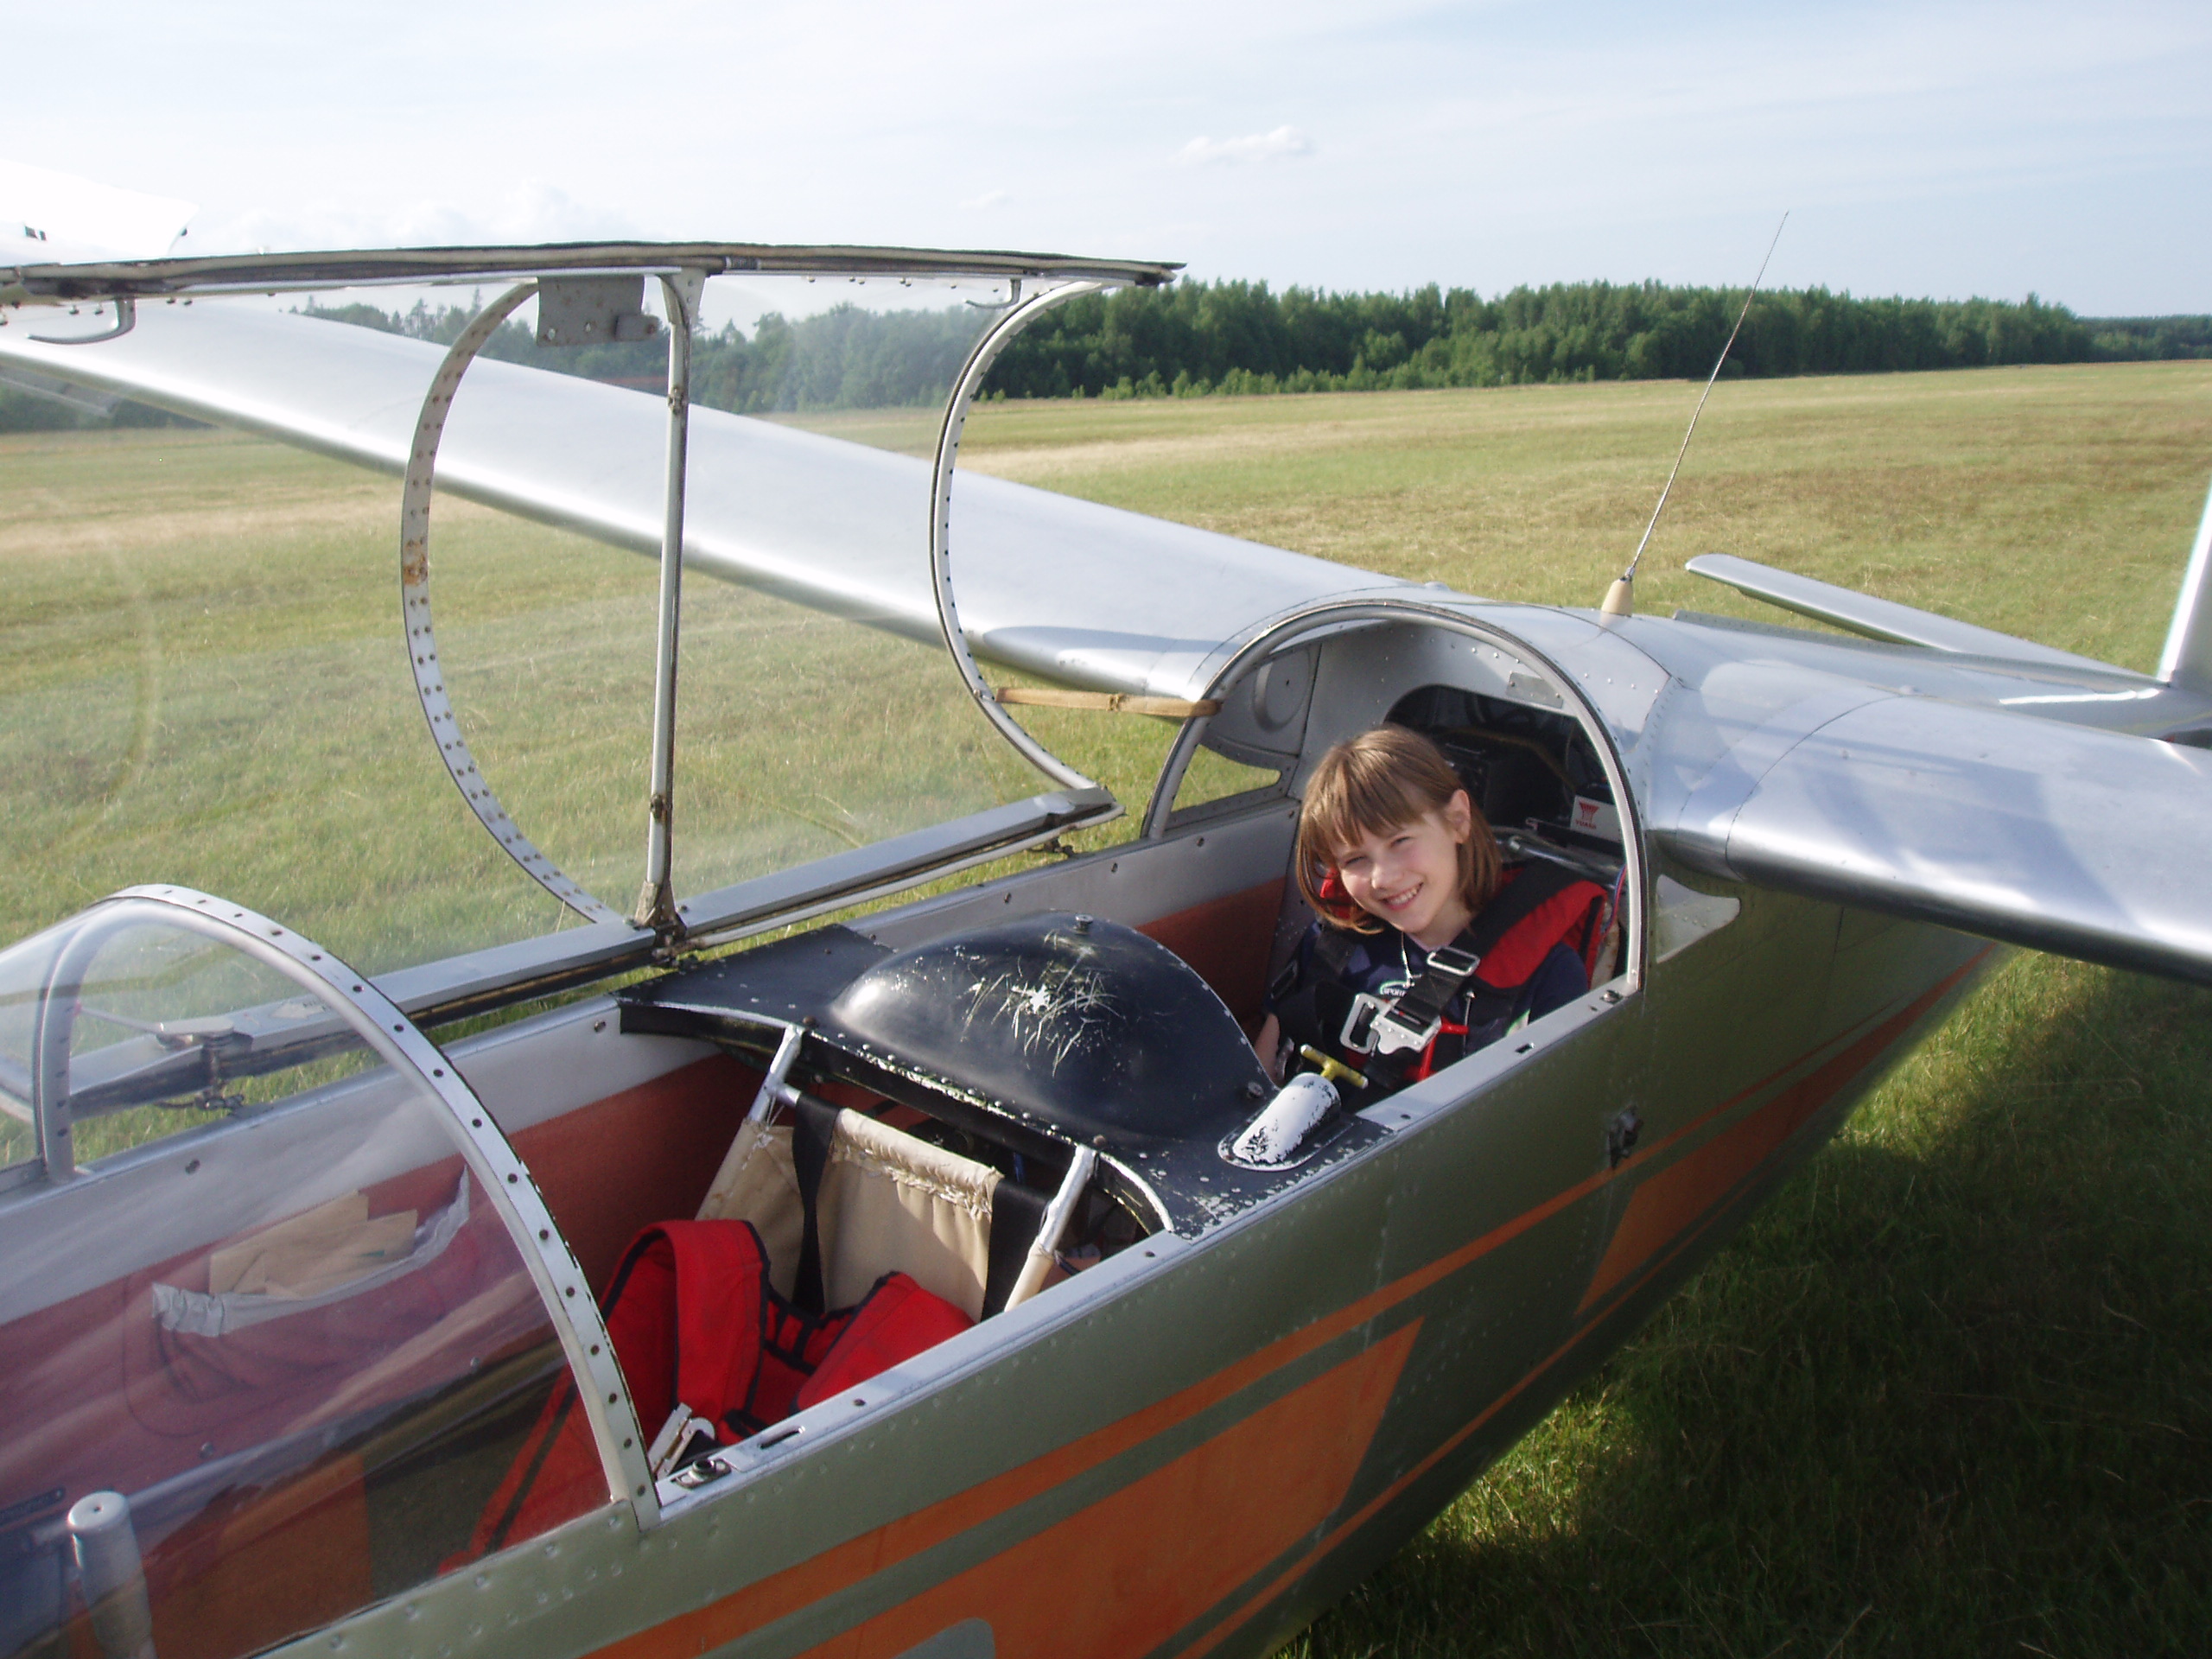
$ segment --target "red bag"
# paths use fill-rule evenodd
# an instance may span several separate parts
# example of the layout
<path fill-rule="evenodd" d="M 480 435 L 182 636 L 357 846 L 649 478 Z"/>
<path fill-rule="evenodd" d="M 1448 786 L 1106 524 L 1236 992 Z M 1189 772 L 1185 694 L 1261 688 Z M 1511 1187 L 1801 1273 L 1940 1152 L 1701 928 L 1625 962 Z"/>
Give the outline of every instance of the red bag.
<path fill-rule="evenodd" d="M 664 1223 L 645 1229 L 626 1249 L 602 1303 L 603 1316 L 643 1431 L 650 1440 L 681 1402 L 728 1445 L 850 1387 L 971 1326 L 967 1316 L 900 1272 L 887 1274 L 853 1307 L 810 1316 L 774 1292 L 760 1235 L 749 1222 L 712 1220 Z M 480 1517 L 468 1547 L 447 1568 L 531 1536 L 603 1502 L 605 1476 L 571 1377 L 563 1376 Z"/>

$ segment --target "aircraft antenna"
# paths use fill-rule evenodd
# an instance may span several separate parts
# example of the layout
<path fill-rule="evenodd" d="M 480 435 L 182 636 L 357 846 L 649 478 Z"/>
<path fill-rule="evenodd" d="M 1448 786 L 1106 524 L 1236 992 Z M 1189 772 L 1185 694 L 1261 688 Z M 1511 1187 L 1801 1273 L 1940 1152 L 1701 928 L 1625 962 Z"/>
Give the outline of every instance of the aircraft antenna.
<path fill-rule="evenodd" d="M 1698 419 L 1748 314 L 1789 214 L 1786 209 L 1757 275 L 1693 412 L 1681 444 L 1647 527 L 1624 573 L 1611 585 L 1601 607 L 1602 613 L 1611 617 L 1632 613 L 1632 584 L 1640 560 L 1653 535 L 1695 430 Z"/>

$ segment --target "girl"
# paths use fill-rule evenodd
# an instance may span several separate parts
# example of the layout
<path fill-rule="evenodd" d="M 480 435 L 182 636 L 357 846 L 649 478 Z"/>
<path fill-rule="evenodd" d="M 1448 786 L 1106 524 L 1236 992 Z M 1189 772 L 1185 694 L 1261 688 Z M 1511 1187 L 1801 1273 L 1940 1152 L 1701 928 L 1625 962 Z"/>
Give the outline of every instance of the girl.
<path fill-rule="evenodd" d="M 1331 1054 L 1369 1078 L 1367 1098 L 1421 1077 L 1588 990 L 1588 963 L 1602 932 L 1605 890 L 1547 864 L 1504 868 L 1492 831 L 1440 749 L 1406 728 L 1383 725 L 1334 747 L 1319 761 L 1301 806 L 1294 863 L 1301 893 L 1319 918 L 1274 987 L 1255 1049 L 1279 1081 L 1307 1045 Z"/>

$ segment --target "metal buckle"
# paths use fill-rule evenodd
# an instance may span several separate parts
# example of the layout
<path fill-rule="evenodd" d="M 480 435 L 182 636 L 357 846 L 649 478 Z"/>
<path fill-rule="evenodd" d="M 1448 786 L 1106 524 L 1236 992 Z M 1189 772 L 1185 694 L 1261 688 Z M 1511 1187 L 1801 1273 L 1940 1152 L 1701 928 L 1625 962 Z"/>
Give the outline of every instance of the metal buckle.
<path fill-rule="evenodd" d="M 1382 997 L 1369 993 L 1357 993 L 1340 1031 L 1338 1041 L 1343 1049 L 1364 1055 L 1375 1052 L 1376 1039 L 1372 1033 L 1376 1022 L 1391 1010 L 1392 1004 Z"/>
<path fill-rule="evenodd" d="M 1427 961 L 1427 971 L 1440 971 L 1456 980 L 1464 980 L 1473 973 L 1479 965 L 1481 958 L 1478 955 L 1448 944 L 1430 953 Z"/>
<path fill-rule="evenodd" d="M 1374 1020 L 1372 1027 L 1373 1051 L 1385 1055 L 1409 1049 L 1419 1051 L 1423 1048 L 1437 1035 L 1441 1025 L 1441 1014 L 1418 1030 L 1402 1017 L 1397 1008 L 1392 1007 Z"/>

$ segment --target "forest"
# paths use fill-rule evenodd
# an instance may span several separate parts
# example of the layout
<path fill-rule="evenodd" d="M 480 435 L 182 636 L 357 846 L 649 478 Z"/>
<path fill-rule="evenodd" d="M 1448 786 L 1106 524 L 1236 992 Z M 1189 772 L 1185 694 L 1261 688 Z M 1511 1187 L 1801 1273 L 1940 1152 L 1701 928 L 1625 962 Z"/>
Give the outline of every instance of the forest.
<path fill-rule="evenodd" d="M 1117 398 L 1346 391 L 1702 377 L 1708 374 L 1743 302 L 1742 289 L 1592 282 L 1516 288 L 1495 298 L 1433 284 L 1405 293 L 1339 293 L 1228 279 L 1080 297 L 1043 316 L 1005 350 L 987 382 L 992 397 Z M 1862 298 L 1819 287 L 1763 293 L 1753 302 L 1723 373 L 1749 378 L 2212 357 L 2212 315 L 2089 319 L 2031 294 L 2024 301 Z M 693 395 L 699 404 L 742 414 L 927 404 L 941 398 L 978 327 L 967 308 L 881 313 L 842 305 L 799 319 L 764 314 L 748 333 L 732 324 L 695 338 Z M 600 379 L 645 385 L 664 374 L 665 341 L 543 349 L 521 323 L 503 325 L 484 354 Z M 416 306 L 403 314 L 359 302 L 326 308 L 308 301 L 305 314 L 446 344 L 463 327 L 473 308 Z M 106 417 L 0 384 L 0 430 L 148 420 L 127 404 Z"/>

